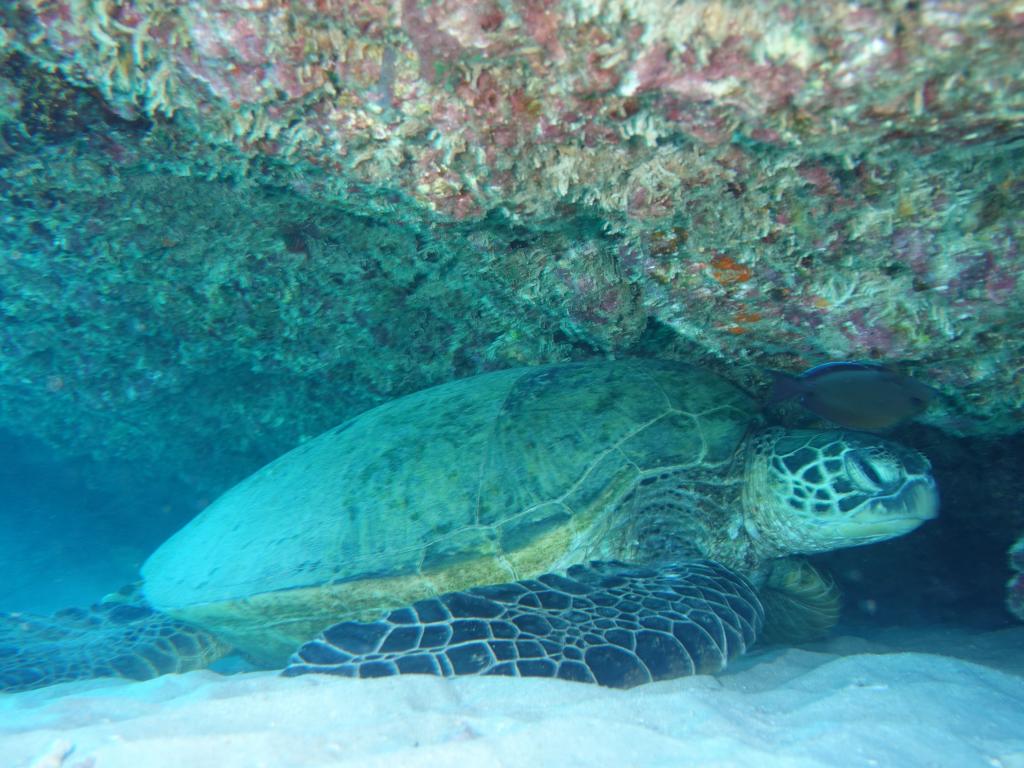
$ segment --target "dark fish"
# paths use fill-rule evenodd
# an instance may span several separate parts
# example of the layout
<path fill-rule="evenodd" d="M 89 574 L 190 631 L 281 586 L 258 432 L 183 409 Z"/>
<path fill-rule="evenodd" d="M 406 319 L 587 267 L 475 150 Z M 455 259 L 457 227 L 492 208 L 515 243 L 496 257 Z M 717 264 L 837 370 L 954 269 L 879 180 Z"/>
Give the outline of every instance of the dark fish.
<path fill-rule="evenodd" d="M 872 431 L 889 429 L 923 412 L 937 392 L 933 388 L 876 363 L 860 362 L 831 362 L 814 367 L 797 376 L 777 371 L 769 371 L 774 378 L 772 391 L 767 401 L 768 405 L 794 398 L 809 411 L 838 425 L 854 429 Z"/>

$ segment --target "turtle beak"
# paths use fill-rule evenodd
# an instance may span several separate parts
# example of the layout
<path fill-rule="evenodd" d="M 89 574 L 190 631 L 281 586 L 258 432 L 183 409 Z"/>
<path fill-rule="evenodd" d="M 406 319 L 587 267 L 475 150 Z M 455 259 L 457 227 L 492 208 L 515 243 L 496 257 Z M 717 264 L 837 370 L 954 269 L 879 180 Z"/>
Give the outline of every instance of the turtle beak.
<path fill-rule="evenodd" d="M 851 518 L 845 527 L 849 536 L 865 543 L 887 539 L 906 534 L 920 526 L 923 522 L 933 519 L 938 516 L 939 496 L 935 482 L 930 476 L 924 476 L 909 483 L 896 495 L 876 500 Z"/>
<path fill-rule="evenodd" d="M 937 487 L 934 481 L 929 475 L 910 484 L 900 495 L 899 500 L 910 517 L 916 516 L 922 522 L 936 518 L 939 510 L 939 496 Z"/>

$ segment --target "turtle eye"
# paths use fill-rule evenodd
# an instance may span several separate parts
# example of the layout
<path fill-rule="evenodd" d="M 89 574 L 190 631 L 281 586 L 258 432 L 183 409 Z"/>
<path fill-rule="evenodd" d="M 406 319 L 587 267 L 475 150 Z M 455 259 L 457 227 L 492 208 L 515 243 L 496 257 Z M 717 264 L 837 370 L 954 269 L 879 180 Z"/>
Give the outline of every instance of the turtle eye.
<path fill-rule="evenodd" d="M 854 452 L 848 455 L 846 461 L 846 467 L 850 478 L 859 489 L 872 493 L 877 493 L 886 490 L 893 482 L 891 467 L 885 466 L 885 462 L 874 462 L 871 457 Z"/>

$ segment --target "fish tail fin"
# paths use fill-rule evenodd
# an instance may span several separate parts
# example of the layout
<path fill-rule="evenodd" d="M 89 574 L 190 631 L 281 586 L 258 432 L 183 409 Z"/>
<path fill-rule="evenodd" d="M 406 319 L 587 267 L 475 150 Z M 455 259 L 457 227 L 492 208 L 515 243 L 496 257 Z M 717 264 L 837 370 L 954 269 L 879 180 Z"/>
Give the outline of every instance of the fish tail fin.
<path fill-rule="evenodd" d="M 767 370 L 772 378 L 772 386 L 768 396 L 765 402 L 766 406 L 774 405 L 797 396 L 804 392 L 804 383 L 800 378 L 784 372 L 773 370 Z"/>

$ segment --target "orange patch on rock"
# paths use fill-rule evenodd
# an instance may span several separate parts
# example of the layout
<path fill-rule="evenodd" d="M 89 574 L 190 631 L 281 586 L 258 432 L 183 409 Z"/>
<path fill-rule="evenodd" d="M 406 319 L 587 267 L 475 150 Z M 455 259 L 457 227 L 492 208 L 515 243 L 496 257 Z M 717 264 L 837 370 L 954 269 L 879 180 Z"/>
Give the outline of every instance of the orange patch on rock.
<path fill-rule="evenodd" d="M 723 285 L 728 285 L 745 282 L 751 278 L 752 274 L 749 268 L 727 255 L 719 254 L 712 258 L 710 263 L 712 275 L 716 281 Z"/>

